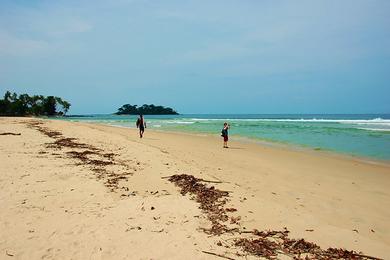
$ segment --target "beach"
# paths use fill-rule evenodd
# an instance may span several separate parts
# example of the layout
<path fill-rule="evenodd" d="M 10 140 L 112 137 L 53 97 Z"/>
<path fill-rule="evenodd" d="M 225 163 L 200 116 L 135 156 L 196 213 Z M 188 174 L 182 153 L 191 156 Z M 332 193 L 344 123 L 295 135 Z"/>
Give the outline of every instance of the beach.
<path fill-rule="evenodd" d="M 234 259 L 256 258 L 232 242 L 247 231 L 255 230 L 289 230 L 289 237 L 312 242 L 325 249 L 329 247 L 343 248 L 371 256 L 385 259 L 390 256 L 390 165 L 387 161 L 380 162 L 322 152 L 236 141 L 229 141 L 230 149 L 222 149 L 222 140 L 216 136 L 146 130 L 144 138 L 140 139 L 136 129 L 123 128 L 96 124 L 43 119 L 8 117 L 0 119 L 0 154 L 0 199 L 1 203 L 0 220 L 0 259 L 221 259 L 220 254 Z M 207 231 L 211 225 L 209 218 L 190 194 L 182 195 L 179 188 L 168 177 L 180 174 L 188 174 L 204 181 L 206 186 L 229 192 L 224 209 L 228 209 L 226 226 L 233 231 L 216 235 Z M 289 255 L 281 255 L 277 257 L 289 259 Z"/>

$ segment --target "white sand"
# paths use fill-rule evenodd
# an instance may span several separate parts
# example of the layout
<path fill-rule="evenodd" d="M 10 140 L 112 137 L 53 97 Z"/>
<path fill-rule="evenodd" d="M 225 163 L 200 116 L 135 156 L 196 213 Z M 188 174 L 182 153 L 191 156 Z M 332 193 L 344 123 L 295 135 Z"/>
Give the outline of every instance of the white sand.
<path fill-rule="evenodd" d="M 215 244 L 230 238 L 228 234 L 221 237 L 209 236 L 199 229 L 211 225 L 198 208 L 198 204 L 187 196 L 181 196 L 174 184 L 160 177 L 184 173 L 208 180 L 220 180 L 224 183 L 214 185 L 219 189 L 231 191 L 229 206 L 238 209 L 230 216 L 241 216 L 240 229 L 290 229 L 292 237 L 304 238 L 323 247 L 341 247 L 382 258 L 390 257 L 390 164 L 379 164 L 318 152 L 297 151 L 248 143 L 230 142 L 231 149 L 222 149 L 222 141 L 216 137 L 166 133 L 147 130 L 142 140 L 138 138 L 136 130 L 97 125 L 48 120 L 43 120 L 44 126 L 61 132 L 64 136 L 77 138 L 80 142 L 93 145 L 107 153 L 119 154 L 115 158 L 121 165 L 108 167 L 116 174 L 130 172 L 129 180 L 120 182 L 120 189 L 111 192 L 87 165 L 76 165 L 79 161 L 66 155 L 72 148 L 58 150 L 45 147 L 45 143 L 53 142 L 53 139 L 25 125 L 32 119 L 20 118 L 0 118 L 0 133 L 8 132 L 21 133 L 20 136 L 5 135 L 0 137 L 0 259 L 184 259 L 206 259 L 216 257 L 202 253 L 203 250 L 227 255 L 236 259 L 237 248 L 226 249 Z"/>

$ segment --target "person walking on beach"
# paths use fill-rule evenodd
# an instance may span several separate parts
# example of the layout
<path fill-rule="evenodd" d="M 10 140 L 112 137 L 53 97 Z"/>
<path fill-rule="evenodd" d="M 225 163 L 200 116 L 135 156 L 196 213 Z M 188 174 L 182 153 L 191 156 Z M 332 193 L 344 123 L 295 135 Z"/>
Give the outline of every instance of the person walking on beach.
<path fill-rule="evenodd" d="M 224 143 L 223 148 L 228 148 L 227 141 L 228 143 L 228 130 L 230 127 L 230 125 L 226 122 L 225 121 L 223 128 L 221 132 L 221 136 L 223 137 Z"/>
<path fill-rule="evenodd" d="M 142 114 L 140 115 L 139 116 L 136 123 L 137 128 L 139 128 L 140 139 L 141 137 L 142 139 L 144 132 L 144 131 L 146 127 L 146 122 L 145 122 Z"/>

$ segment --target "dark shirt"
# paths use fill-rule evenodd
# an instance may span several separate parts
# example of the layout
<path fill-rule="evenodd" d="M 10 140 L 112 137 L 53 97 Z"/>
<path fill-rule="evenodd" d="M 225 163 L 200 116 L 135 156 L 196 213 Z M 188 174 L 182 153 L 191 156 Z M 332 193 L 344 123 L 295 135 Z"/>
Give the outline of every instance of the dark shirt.
<path fill-rule="evenodd" d="M 144 120 L 140 118 L 138 118 L 136 123 L 137 127 L 142 128 L 144 128 Z"/>

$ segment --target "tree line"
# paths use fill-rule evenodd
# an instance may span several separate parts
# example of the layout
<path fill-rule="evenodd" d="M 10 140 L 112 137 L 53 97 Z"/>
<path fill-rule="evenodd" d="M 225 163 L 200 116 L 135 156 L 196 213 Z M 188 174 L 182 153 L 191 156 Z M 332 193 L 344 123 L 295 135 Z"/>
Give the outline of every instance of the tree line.
<path fill-rule="evenodd" d="M 18 94 L 6 91 L 3 99 L 0 99 L 0 116 L 52 116 L 65 115 L 68 111 L 71 105 L 68 101 L 63 100 L 59 97 L 51 96 L 36 95 L 30 96 L 28 94 L 24 94 L 16 95 Z"/>
<path fill-rule="evenodd" d="M 169 107 L 159 106 L 152 104 L 149 105 L 145 104 L 139 107 L 135 105 L 126 104 L 121 107 L 118 110 L 115 114 L 120 115 L 126 114 L 129 115 L 137 115 L 141 114 L 146 115 L 177 115 L 178 113 L 173 109 Z"/>

